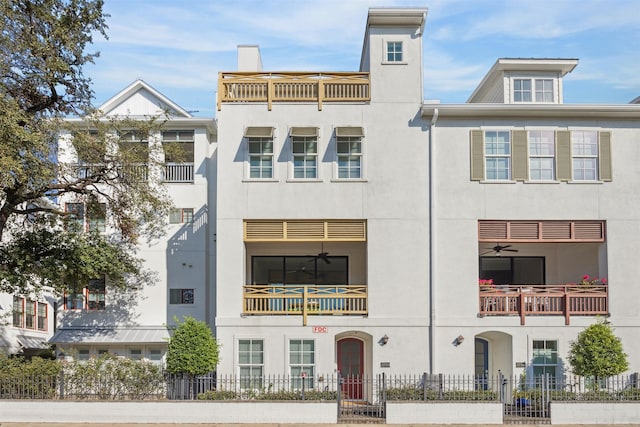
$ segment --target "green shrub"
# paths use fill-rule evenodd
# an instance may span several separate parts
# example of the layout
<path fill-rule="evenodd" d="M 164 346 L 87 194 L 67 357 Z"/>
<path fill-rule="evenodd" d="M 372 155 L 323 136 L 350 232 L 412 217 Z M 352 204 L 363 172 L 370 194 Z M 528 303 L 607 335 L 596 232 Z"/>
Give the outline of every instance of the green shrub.
<path fill-rule="evenodd" d="M 34 357 L 30 361 L 20 357 L 10 357 L 0 354 L 0 398 L 23 399 L 35 398 L 42 399 L 48 399 L 56 397 L 59 375 L 62 366 L 56 361 Z"/>
<path fill-rule="evenodd" d="M 302 400 L 302 391 L 290 391 L 286 390 L 274 391 L 252 390 L 244 390 L 239 392 L 227 390 L 212 390 L 207 392 L 198 394 L 198 400 L 264 400 L 283 401 Z M 313 401 L 333 401 L 337 400 L 337 392 L 331 391 L 306 390 L 304 394 L 304 400 Z"/>
<path fill-rule="evenodd" d="M 78 399 L 96 398 L 104 400 L 117 400 L 128 399 L 139 400 L 156 397 L 163 392 L 164 379 L 161 368 L 147 361 L 139 361 L 107 354 L 99 358 L 92 358 L 87 361 L 80 362 L 76 361 L 66 365 L 64 370 L 65 388 L 66 394 Z"/>

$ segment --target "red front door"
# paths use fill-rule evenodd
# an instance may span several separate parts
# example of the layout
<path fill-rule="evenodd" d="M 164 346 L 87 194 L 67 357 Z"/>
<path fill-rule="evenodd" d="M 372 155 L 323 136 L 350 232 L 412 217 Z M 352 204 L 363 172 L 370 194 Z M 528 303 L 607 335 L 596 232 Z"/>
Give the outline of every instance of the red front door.
<path fill-rule="evenodd" d="M 342 386 L 341 390 L 344 398 L 361 400 L 363 395 L 362 389 L 363 379 L 363 342 L 354 338 L 348 338 L 338 341 L 337 360 L 338 358 L 338 367 L 342 380 Z"/>

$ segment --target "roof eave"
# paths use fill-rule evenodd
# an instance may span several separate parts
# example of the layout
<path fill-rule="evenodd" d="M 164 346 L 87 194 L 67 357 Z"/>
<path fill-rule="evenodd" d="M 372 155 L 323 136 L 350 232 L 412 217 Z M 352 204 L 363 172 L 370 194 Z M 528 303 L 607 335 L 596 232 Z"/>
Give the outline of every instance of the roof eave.
<path fill-rule="evenodd" d="M 531 105 L 507 104 L 423 104 L 421 111 L 422 117 L 431 118 L 437 110 L 438 118 L 559 118 L 597 119 L 601 118 L 625 120 L 629 119 L 640 120 L 640 105 L 622 104 L 603 104 L 599 105 L 589 104 L 555 104 L 549 105 L 537 104 Z"/>

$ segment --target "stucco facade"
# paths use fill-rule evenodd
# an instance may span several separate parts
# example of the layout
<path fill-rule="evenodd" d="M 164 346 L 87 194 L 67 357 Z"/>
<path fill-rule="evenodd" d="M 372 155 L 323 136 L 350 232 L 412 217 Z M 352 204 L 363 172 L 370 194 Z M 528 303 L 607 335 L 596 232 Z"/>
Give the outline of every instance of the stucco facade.
<path fill-rule="evenodd" d="M 577 67 L 577 59 L 498 59 L 464 105 L 423 101 L 423 41 L 426 9 L 370 9 L 358 72 L 264 72 L 258 46 L 240 45 L 237 71 L 219 73 L 217 120 L 196 119 L 141 81 L 133 84 L 102 106 L 107 114 L 141 117 L 171 110 L 163 129 L 193 131 L 194 159 L 192 180 L 165 184 L 176 207 L 194 210 L 192 220 L 168 225 L 165 237 L 139 247 L 147 266 L 158 274 L 154 285 L 142 289 L 125 310 L 115 302 L 128 295 L 110 295 L 104 310 L 66 310 L 58 302 L 54 342 L 66 356 L 86 349 L 92 357 L 104 349 L 128 356 L 132 350 L 166 349 L 167 327 L 175 318 L 187 315 L 208 322 L 221 345 L 218 374 L 257 377 L 264 375 L 362 375 L 418 373 L 494 374 L 550 373 L 560 380 L 568 373 L 567 351 L 576 334 L 600 318 L 607 318 L 623 342 L 632 370 L 640 365 L 638 301 L 640 293 L 633 284 L 640 268 L 633 258 L 640 233 L 639 199 L 635 187 L 640 178 L 636 162 L 640 137 L 640 105 L 573 105 L 564 102 L 563 79 Z M 191 302 L 171 303 L 172 290 L 193 289 Z M 585 274 L 598 282 L 580 286 Z"/>

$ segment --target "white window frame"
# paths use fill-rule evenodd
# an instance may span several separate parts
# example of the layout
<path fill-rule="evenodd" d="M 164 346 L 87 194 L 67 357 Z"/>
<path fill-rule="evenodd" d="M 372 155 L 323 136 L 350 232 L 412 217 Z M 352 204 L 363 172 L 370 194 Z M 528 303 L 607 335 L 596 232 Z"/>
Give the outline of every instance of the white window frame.
<path fill-rule="evenodd" d="M 579 181 L 594 182 L 599 180 L 599 170 L 598 166 L 599 156 L 598 131 L 594 130 L 571 130 L 571 148 L 572 178 L 573 181 Z M 585 137 L 588 133 L 592 138 L 590 143 L 585 143 Z M 591 163 L 591 167 L 586 167 L 587 162 Z M 595 151 L 588 152 L 588 147 Z M 592 177 L 585 177 L 586 174 L 592 175 Z"/>
<path fill-rule="evenodd" d="M 292 163 L 292 179 L 297 180 L 313 180 L 318 179 L 318 135 L 314 136 L 292 136 L 291 139 Z M 302 151 L 298 149 L 302 147 Z M 301 162 L 301 164 L 296 163 Z"/>
<path fill-rule="evenodd" d="M 316 344 L 314 339 L 289 339 L 289 369 L 291 377 L 291 385 L 294 390 L 300 390 L 304 380 L 304 388 L 308 390 L 314 388 L 316 351 Z M 311 345 L 311 351 L 305 350 L 305 345 Z M 301 377 L 304 372 L 305 378 Z M 294 351 L 294 346 L 298 347 Z"/>
<path fill-rule="evenodd" d="M 533 339 L 531 342 L 531 349 L 532 371 L 535 381 L 540 374 L 536 374 L 536 368 L 541 368 L 546 373 L 551 373 L 554 382 L 558 380 L 559 356 L 559 341 L 556 339 Z M 554 363 L 544 361 L 543 363 L 536 363 L 536 357 L 555 359 Z M 536 343 L 542 343 L 543 347 L 542 348 L 544 354 L 537 354 Z M 554 343 L 555 348 L 548 348 L 549 343 Z"/>
<path fill-rule="evenodd" d="M 485 181 L 507 181 L 511 180 L 511 157 L 512 149 L 511 132 L 508 130 L 483 130 L 484 143 L 483 150 L 484 151 L 485 173 Z M 488 145 L 489 134 L 495 133 L 495 137 L 496 141 L 490 143 L 496 145 L 501 143 L 498 136 L 506 134 L 507 135 L 508 153 L 499 153 L 497 149 L 491 151 L 497 151 L 495 152 L 488 152 L 489 144 Z M 498 168 L 497 165 L 500 160 L 506 161 L 506 167 Z M 495 171 L 497 177 L 489 177 L 489 170 Z M 506 177 L 498 177 L 500 171 L 506 171 Z M 490 163 L 495 163 L 496 166 L 490 167 Z"/>
<path fill-rule="evenodd" d="M 251 180 L 273 180 L 275 176 L 274 154 L 275 150 L 273 137 L 269 138 L 265 137 L 249 137 L 247 140 L 247 150 L 248 168 L 247 177 Z M 259 144 L 260 150 L 252 152 L 252 144 Z M 251 165 L 254 160 L 258 162 L 258 165 Z M 257 176 L 252 176 L 253 172 L 257 172 Z M 270 151 L 266 150 L 270 144 Z"/>
<path fill-rule="evenodd" d="M 548 78 L 538 78 L 534 79 L 533 86 L 534 98 L 536 103 L 554 103 L 554 79 Z M 544 98 L 548 96 L 549 100 Z"/>
<path fill-rule="evenodd" d="M 264 353 L 265 343 L 264 339 L 252 338 L 243 338 L 238 340 L 238 372 L 240 383 L 240 389 L 259 389 L 263 387 L 264 381 Z M 243 352 L 242 348 L 244 342 L 249 345 L 248 351 L 246 351 L 248 358 L 243 361 Z M 261 349 L 254 353 L 254 348 L 259 342 Z"/>
<path fill-rule="evenodd" d="M 555 138 L 555 131 L 551 130 L 530 130 L 528 133 L 529 181 L 553 181 L 556 179 Z M 544 171 L 550 171 L 550 176 L 544 177 Z M 550 167 L 543 166 L 543 163 L 549 163 L 550 160 Z"/>
<path fill-rule="evenodd" d="M 364 150 L 364 128 L 356 126 L 335 127 L 335 156 L 334 179 L 340 181 L 361 181 L 365 179 Z M 348 147 L 346 151 L 340 151 L 341 145 Z M 352 150 L 353 144 L 357 144 L 358 150 Z"/>
<path fill-rule="evenodd" d="M 547 77 L 512 77 L 512 92 L 511 96 L 513 103 L 523 104 L 536 103 L 555 103 L 555 79 Z M 526 84 L 529 88 L 523 88 Z M 520 99 L 517 99 L 519 94 Z M 544 100 L 546 96 L 548 99 Z M 517 87 L 519 84 L 521 87 Z"/>
<path fill-rule="evenodd" d="M 385 40 L 384 45 L 384 57 L 383 62 L 390 64 L 401 64 L 406 63 L 405 56 L 404 42 L 401 40 L 397 40 Z"/>

